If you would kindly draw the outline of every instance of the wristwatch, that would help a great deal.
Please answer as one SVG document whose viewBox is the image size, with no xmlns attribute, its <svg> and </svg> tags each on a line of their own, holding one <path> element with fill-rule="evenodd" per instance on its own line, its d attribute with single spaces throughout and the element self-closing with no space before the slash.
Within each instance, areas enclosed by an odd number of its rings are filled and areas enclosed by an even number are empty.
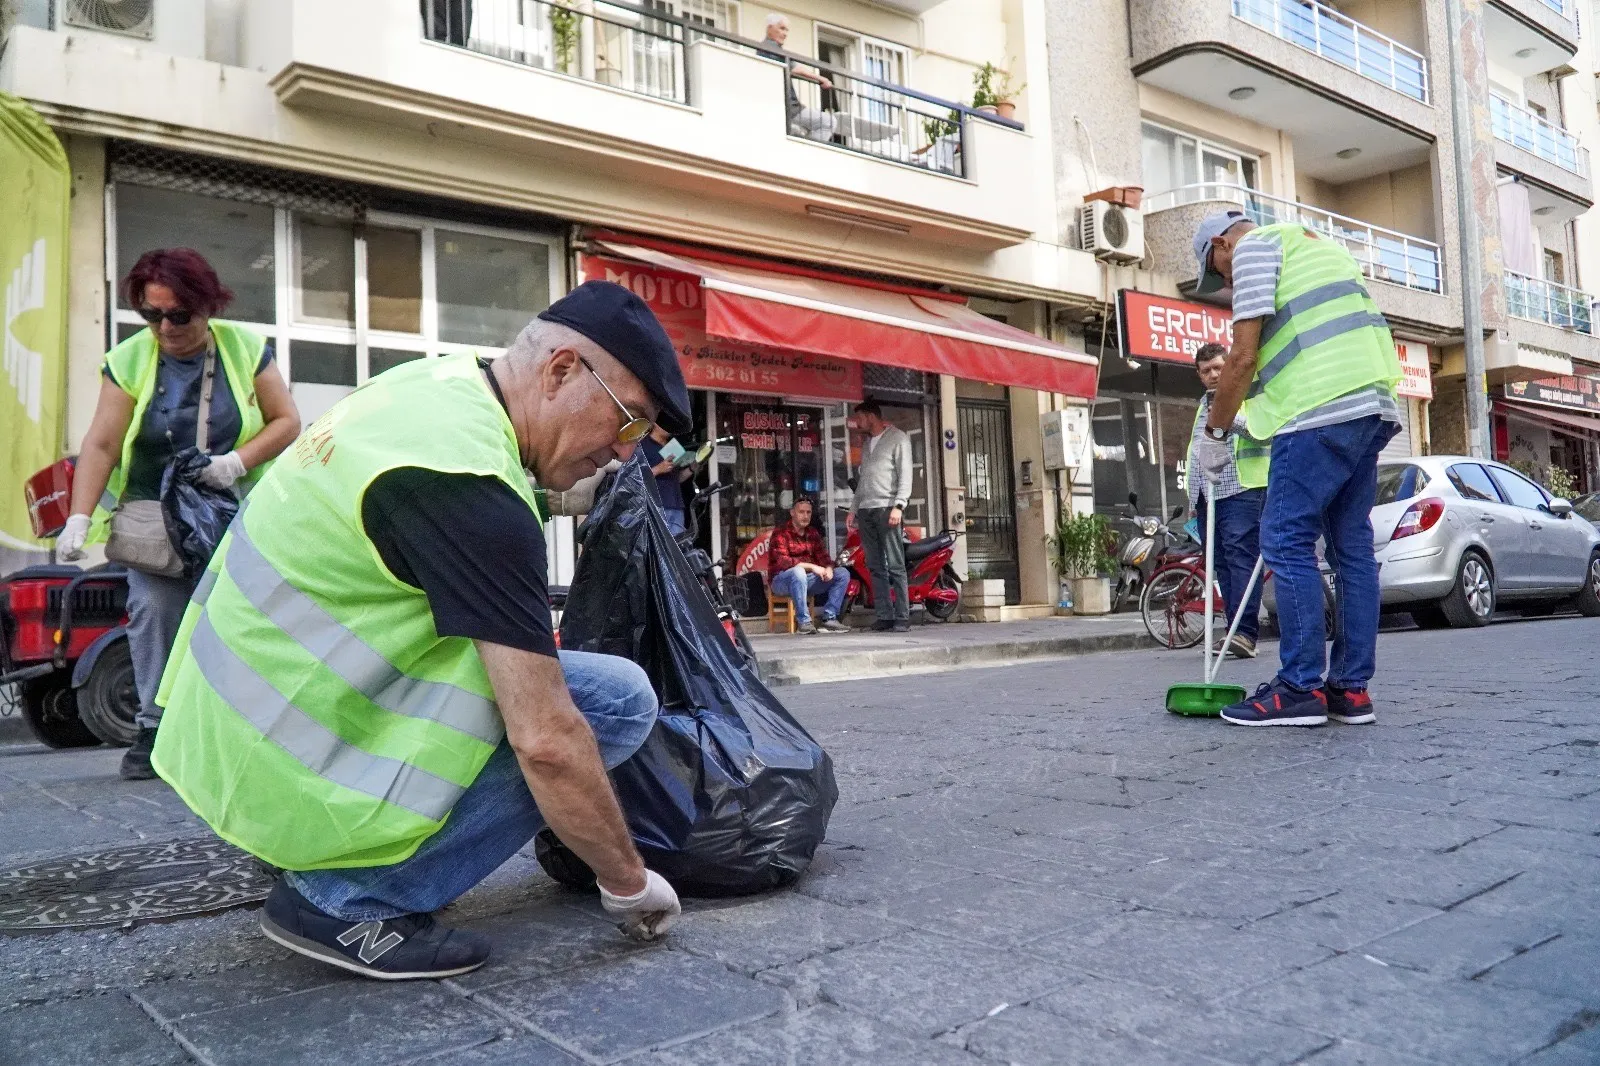
<svg viewBox="0 0 1600 1066">
<path fill-rule="evenodd" d="M 1205 436 L 1213 441 L 1226 442 L 1231 435 L 1231 429 L 1206 426 L 1204 429 Z"/>
</svg>

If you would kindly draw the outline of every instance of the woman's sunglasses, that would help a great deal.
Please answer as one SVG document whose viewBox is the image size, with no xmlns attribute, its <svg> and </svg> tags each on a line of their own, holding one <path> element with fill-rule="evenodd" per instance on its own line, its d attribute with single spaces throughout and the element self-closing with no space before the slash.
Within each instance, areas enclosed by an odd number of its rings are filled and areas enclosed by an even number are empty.
<svg viewBox="0 0 1600 1066">
<path fill-rule="evenodd" d="M 183 309 L 172 310 L 164 312 L 158 309 L 146 307 L 141 307 L 138 312 L 142 319 L 153 326 L 159 324 L 164 317 L 172 325 L 181 327 L 188 325 L 193 317 L 193 312 Z"/>
<path fill-rule="evenodd" d="M 580 361 L 596 379 L 624 416 L 624 422 L 617 434 L 617 443 L 628 444 L 636 443 L 649 433 L 653 427 L 653 423 L 650 419 L 634 416 L 616 396 L 585 357 L 579 356 Z"/>
</svg>

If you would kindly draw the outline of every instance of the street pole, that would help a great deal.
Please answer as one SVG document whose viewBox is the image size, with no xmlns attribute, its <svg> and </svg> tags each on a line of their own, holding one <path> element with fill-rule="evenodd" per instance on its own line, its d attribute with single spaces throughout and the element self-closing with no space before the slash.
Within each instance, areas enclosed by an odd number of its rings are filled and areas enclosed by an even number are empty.
<svg viewBox="0 0 1600 1066">
<path fill-rule="evenodd" d="M 1482 302 L 1482 249 L 1473 194 L 1472 156 L 1475 131 L 1462 58 L 1461 39 L 1463 20 L 1461 6 L 1464 0 L 1445 0 L 1449 70 L 1451 86 L 1454 161 L 1461 271 L 1460 286 L 1463 314 L 1467 451 L 1470 455 L 1481 458 L 1490 456 Z"/>
</svg>

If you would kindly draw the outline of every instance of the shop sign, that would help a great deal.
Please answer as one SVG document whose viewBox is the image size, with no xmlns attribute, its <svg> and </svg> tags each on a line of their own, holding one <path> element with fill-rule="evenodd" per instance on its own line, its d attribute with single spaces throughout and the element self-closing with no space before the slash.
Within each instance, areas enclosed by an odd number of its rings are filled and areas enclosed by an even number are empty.
<svg viewBox="0 0 1600 1066">
<path fill-rule="evenodd" d="M 742 412 L 739 428 L 739 446 L 746 449 L 759 450 L 786 450 L 790 439 L 790 421 L 783 412 L 757 409 Z M 815 453 L 820 439 L 816 431 L 804 431 L 796 434 L 794 442 L 798 452 L 806 454 Z"/>
<path fill-rule="evenodd" d="M 738 558 L 735 565 L 735 577 L 758 570 L 765 575 L 767 571 L 767 555 L 770 549 L 772 530 L 766 529 L 748 544 Z"/>
<path fill-rule="evenodd" d="M 1563 376 L 1533 381 L 1508 382 L 1504 387 L 1506 397 L 1518 401 L 1579 410 L 1600 414 L 1600 379 L 1587 376 Z"/>
<path fill-rule="evenodd" d="M 1125 289 L 1119 292 L 1122 332 L 1127 356 L 1138 359 L 1149 359 L 1192 364 L 1198 347 L 1207 343 L 1217 343 L 1227 347 L 1232 343 L 1232 318 L 1224 308 Z"/>
<path fill-rule="evenodd" d="M 706 336 L 705 314 L 699 278 L 647 265 L 585 254 L 581 259 L 582 280 L 607 280 L 627 287 L 647 303 L 659 319 L 678 352 L 688 387 L 831 400 L 859 402 L 863 397 L 862 364 L 857 361 L 799 351 L 740 344 Z"/>
<path fill-rule="evenodd" d="M 1396 396 L 1427 400 L 1432 400 L 1431 370 L 1428 346 L 1419 343 L 1396 341 L 1395 345 L 1403 375 L 1401 382 L 1396 387 Z"/>
</svg>

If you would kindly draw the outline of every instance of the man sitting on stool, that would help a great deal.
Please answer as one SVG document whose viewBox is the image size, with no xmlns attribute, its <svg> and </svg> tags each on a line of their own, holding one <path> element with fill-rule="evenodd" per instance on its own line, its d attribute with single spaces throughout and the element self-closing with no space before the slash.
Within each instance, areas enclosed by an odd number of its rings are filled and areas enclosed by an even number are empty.
<svg viewBox="0 0 1600 1066">
<path fill-rule="evenodd" d="M 844 567 L 836 567 L 819 532 L 811 524 L 815 507 L 810 499 L 801 496 L 791 507 L 789 523 L 778 526 L 772 533 L 768 552 L 770 588 L 774 594 L 787 596 L 791 599 L 798 632 L 802 634 L 848 632 L 848 627 L 839 621 L 849 582 L 849 570 Z M 824 590 L 826 595 L 820 622 L 814 625 L 811 619 L 808 598 Z"/>
</svg>

